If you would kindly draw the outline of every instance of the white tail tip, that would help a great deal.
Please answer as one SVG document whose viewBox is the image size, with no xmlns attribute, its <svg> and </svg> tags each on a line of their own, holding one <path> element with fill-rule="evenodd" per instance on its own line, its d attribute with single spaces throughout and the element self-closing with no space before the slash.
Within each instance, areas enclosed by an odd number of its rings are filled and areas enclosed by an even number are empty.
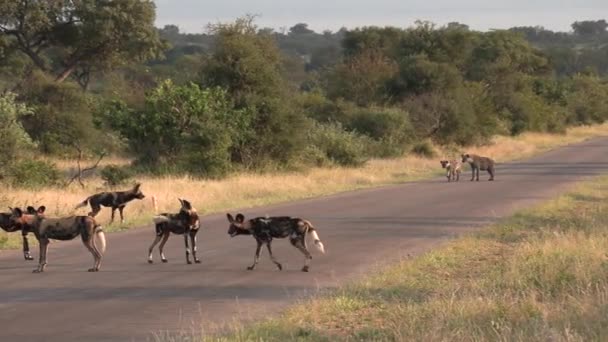
<svg viewBox="0 0 608 342">
<path fill-rule="evenodd" d="M 325 251 L 323 243 L 319 240 L 315 240 L 315 245 L 321 253 L 325 254 Z"/>
<path fill-rule="evenodd" d="M 321 253 L 325 253 L 325 251 L 324 246 L 319 237 L 316 231 L 317 230 L 312 230 L 311 234 L 314 241 L 314 243 L 317 248 Z"/>
</svg>

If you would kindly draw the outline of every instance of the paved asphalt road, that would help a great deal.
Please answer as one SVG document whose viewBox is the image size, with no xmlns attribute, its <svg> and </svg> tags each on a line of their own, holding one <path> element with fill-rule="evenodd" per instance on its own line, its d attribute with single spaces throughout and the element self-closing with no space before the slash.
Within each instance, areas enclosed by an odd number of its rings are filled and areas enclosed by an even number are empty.
<svg viewBox="0 0 608 342">
<path fill-rule="evenodd" d="M 154 236 L 152 227 L 108 235 L 107 253 L 100 273 L 85 272 L 92 264 L 92 257 L 79 240 L 53 243 L 50 247 L 47 273 L 33 275 L 34 261 L 25 262 L 18 251 L 0 252 L 0 341 L 137 341 L 149 339 L 158 331 L 180 329 L 200 331 L 201 325 L 214 328 L 237 321 L 264 318 L 305 295 L 321 289 L 331 288 L 408 254 L 422 252 L 457 234 L 488 224 L 518 209 L 552 197 L 582 178 L 605 173 L 608 168 L 608 138 L 601 138 L 555 150 L 529 160 L 499 165 L 495 182 L 487 182 L 487 174 L 482 175 L 483 181 L 469 183 L 470 172 L 465 172 L 459 183 L 447 183 L 444 178 L 353 192 L 244 211 L 245 215 L 290 215 L 308 218 L 315 224 L 327 250 L 326 256 L 315 253 L 310 273 L 299 272 L 304 258 L 284 240 L 275 240 L 274 253 L 284 265 L 284 271 L 277 272 L 264 250 L 257 270 L 245 271 L 253 258 L 255 242 L 248 236 L 228 238 L 225 214 L 204 216 L 201 223 L 207 228 L 199 233 L 199 252 L 203 262 L 197 265 L 185 265 L 182 237 L 172 236 L 165 251 L 170 263 L 160 264 L 155 250 L 155 265 L 146 264 L 146 251 Z"/>
</svg>

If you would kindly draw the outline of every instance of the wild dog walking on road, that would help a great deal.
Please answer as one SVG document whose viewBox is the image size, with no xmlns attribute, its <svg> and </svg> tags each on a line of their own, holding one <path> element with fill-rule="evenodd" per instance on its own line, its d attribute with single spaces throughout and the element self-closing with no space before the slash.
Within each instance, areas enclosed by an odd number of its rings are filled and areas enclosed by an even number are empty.
<svg viewBox="0 0 608 342">
<path fill-rule="evenodd" d="M 462 162 L 464 163 L 466 162 L 470 164 L 472 172 L 472 176 L 471 181 L 479 181 L 479 170 L 486 171 L 490 174 L 489 181 L 493 181 L 495 173 L 495 162 L 491 158 L 479 156 L 474 154 L 462 154 Z"/>
<path fill-rule="evenodd" d="M 10 213 L 0 213 L 0 227 L 7 232 L 14 232 L 21 231 L 22 238 L 23 242 L 23 254 L 25 260 L 32 260 L 34 259 L 30 254 L 28 238 L 27 239 L 28 232 L 27 230 L 23 230 L 19 227 L 16 226 L 11 223 L 10 218 L 12 214 Z"/>
<path fill-rule="evenodd" d="M 44 271 L 47 264 L 47 252 L 50 239 L 58 240 L 71 240 L 80 235 L 85 246 L 91 253 L 94 258 L 94 266 L 87 271 L 91 272 L 95 272 L 99 271 L 102 257 L 106 247 L 105 235 L 101 226 L 97 225 L 93 217 L 87 216 L 74 216 L 62 218 L 46 218 L 44 214 L 46 208 L 43 205 L 36 210 L 29 206 L 27 215 L 18 208 L 14 208 L 10 219 L 12 224 L 24 230 L 25 229 L 34 233 L 39 242 L 40 248 L 39 264 L 33 273 L 39 273 Z M 95 243 L 97 238 L 99 246 Z"/>
<path fill-rule="evenodd" d="M 104 192 L 92 195 L 76 206 L 76 209 L 82 208 L 89 204 L 90 204 L 92 211 L 87 215 L 94 217 L 100 212 L 101 206 L 110 207 L 112 208 L 110 224 L 114 219 L 116 209 L 118 209 L 121 217 L 121 223 L 125 222 L 124 221 L 123 211 L 127 203 L 135 199 L 141 199 L 145 198 L 144 194 L 140 191 L 141 184 L 137 183 L 131 190 L 110 192 Z"/>
<path fill-rule="evenodd" d="M 320 240 L 316 230 L 309 221 L 298 218 L 286 217 L 259 217 L 245 221 L 245 217 L 241 214 L 237 214 L 235 219 L 231 214 L 227 214 L 227 218 L 230 224 L 228 234 L 232 237 L 239 235 L 253 235 L 257 243 L 257 247 L 253 264 L 246 269 L 253 270 L 257 265 L 262 245 L 265 244 L 268 250 L 271 259 L 278 269 L 282 271 L 282 265 L 274 257 L 272 253 L 271 246 L 273 238 L 284 238 L 289 237 L 291 244 L 299 250 L 305 255 L 305 264 L 301 270 L 305 272 L 309 272 L 309 263 L 312 257 L 306 246 L 306 235 L 310 234 L 314 240 L 315 246 L 323 253 L 325 252 L 323 243 Z"/>
<path fill-rule="evenodd" d="M 462 163 L 460 161 L 453 159 L 455 160 L 441 160 L 440 162 L 442 166 L 442 168 L 446 169 L 447 173 L 446 175 L 448 182 L 451 182 L 452 180 L 459 181 L 459 179 L 462 167 Z"/>
<path fill-rule="evenodd" d="M 180 211 L 175 214 L 165 213 L 155 216 L 153 220 L 155 224 L 156 233 L 156 237 L 149 249 L 148 262 L 153 264 L 153 248 L 162 240 L 159 249 L 162 263 L 168 262 L 164 255 L 163 250 L 164 246 L 168 239 L 171 233 L 184 236 L 185 247 L 186 251 L 186 260 L 187 264 L 191 264 L 190 257 L 190 249 L 188 243 L 188 238 L 190 238 L 192 246 L 192 253 L 195 263 L 201 263 L 196 254 L 197 250 L 196 241 L 196 236 L 200 227 L 199 217 L 196 211 L 188 200 L 179 199 L 181 206 Z"/>
</svg>

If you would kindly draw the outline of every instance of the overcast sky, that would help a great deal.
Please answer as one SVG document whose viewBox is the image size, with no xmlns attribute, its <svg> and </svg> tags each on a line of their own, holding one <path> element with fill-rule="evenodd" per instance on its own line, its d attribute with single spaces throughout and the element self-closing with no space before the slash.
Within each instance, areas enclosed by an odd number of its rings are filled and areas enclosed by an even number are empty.
<svg viewBox="0 0 608 342">
<path fill-rule="evenodd" d="M 247 14 L 261 15 L 256 22 L 260 27 L 288 28 L 299 22 L 308 23 L 310 28 L 319 32 L 327 29 L 335 31 L 344 26 L 350 28 L 369 25 L 409 27 L 417 20 L 427 20 L 440 24 L 456 21 L 469 25 L 472 29 L 481 30 L 507 28 L 515 26 L 534 26 L 539 25 L 552 30 L 569 31 L 571 23 L 578 20 L 608 19 L 608 0 L 451 0 L 308 0 L 304 1 L 278 0 L 157 0 L 157 25 L 175 24 L 183 31 L 193 33 L 202 33 L 208 23 L 232 21 L 237 17 Z"/>
</svg>

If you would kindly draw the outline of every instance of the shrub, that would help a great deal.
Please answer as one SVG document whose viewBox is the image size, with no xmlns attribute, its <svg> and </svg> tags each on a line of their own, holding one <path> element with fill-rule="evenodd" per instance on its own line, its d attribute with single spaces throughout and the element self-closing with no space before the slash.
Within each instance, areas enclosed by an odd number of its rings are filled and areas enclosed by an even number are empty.
<svg viewBox="0 0 608 342">
<path fill-rule="evenodd" d="M 312 146 L 323 152 L 330 161 L 336 164 L 346 166 L 360 166 L 364 164 L 368 158 L 368 152 L 374 143 L 371 139 L 351 131 L 346 131 L 340 123 L 333 123 L 327 124 L 313 123 L 313 127 L 310 131 L 309 139 Z"/>
<path fill-rule="evenodd" d="M 400 156 L 406 151 L 406 147 L 411 143 L 414 138 L 414 130 L 409 120 L 409 113 L 398 109 L 370 108 L 358 109 L 353 115 L 351 120 L 348 126 L 349 130 L 355 131 L 371 138 L 376 142 L 376 147 L 372 152 L 373 156 L 382 158 Z"/>
<path fill-rule="evenodd" d="M 142 166 L 160 170 L 164 165 L 169 165 L 168 172 L 185 172 L 200 176 L 222 176 L 230 169 L 230 149 L 235 143 L 234 139 L 241 136 L 234 132 L 244 124 L 240 122 L 243 113 L 234 110 L 226 92 L 220 88 L 202 89 L 194 84 L 176 86 L 170 81 L 166 81 L 149 93 L 143 110 L 134 110 L 119 102 L 114 102 L 100 109 L 99 120 L 117 131 L 127 141 L 130 148 L 138 157 L 137 163 Z"/>
<path fill-rule="evenodd" d="M 133 174 L 130 169 L 126 167 L 115 165 L 108 165 L 103 168 L 100 173 L 101 177 L 104 181 L 106 185 L 111 187 L 125 184 L 132 178 Z"/>
<path fill-rule="evenodd" d="M 61 177 L 60 172 L 54 164 L 46 161 L 27 159 L 18 161 L 11 165 L 8 175 L 8 180 L 13 186 L 17 186 L 21 188 L 38 188 L 46 186 L 53 186 L 58 185 Z"/>
<path fill-rule="evenodd" d="M 419 156 L 427 158 L 433 158 L 436 156 L 436 152 L 433 147 L 431 143 L 428 141 L 421 141 L 423 142 L 416 143 L 412 148 L 411 152 Z"/>
<path fill-rule="evenodd" d="M 20 97 L 30 105 L 34 114 L 26 117 L 22 120 L 25 128 L 34 141 L 38 143 L 41 152 L 51 154 L 60 154 L 65 152 L 73 146 L 78 145 L 84 148 L 100 147 L 100 143 L 104 145 L 107 139 L 99 139 L 100 133 L 93 124 L 92 107 L 93 97 L 83 91 L 76 85 L 70 82 L 58 83 L 47 76 L 36 72 L 25 82 Z"/>
<path fill-rule="evenodd" d="M 34 146 L 30 138 L 21 125 L 19 119 L 32 113 L 25 105 L 15 102 L 16 95 L 11 93 L 0 94 L 0 136 L 2 140 L 0 144 L 0 160 L 3 160 L 0 164 L 0 175 L 5 174 L 13 160 L 24 150 Z"/>
</svg>

